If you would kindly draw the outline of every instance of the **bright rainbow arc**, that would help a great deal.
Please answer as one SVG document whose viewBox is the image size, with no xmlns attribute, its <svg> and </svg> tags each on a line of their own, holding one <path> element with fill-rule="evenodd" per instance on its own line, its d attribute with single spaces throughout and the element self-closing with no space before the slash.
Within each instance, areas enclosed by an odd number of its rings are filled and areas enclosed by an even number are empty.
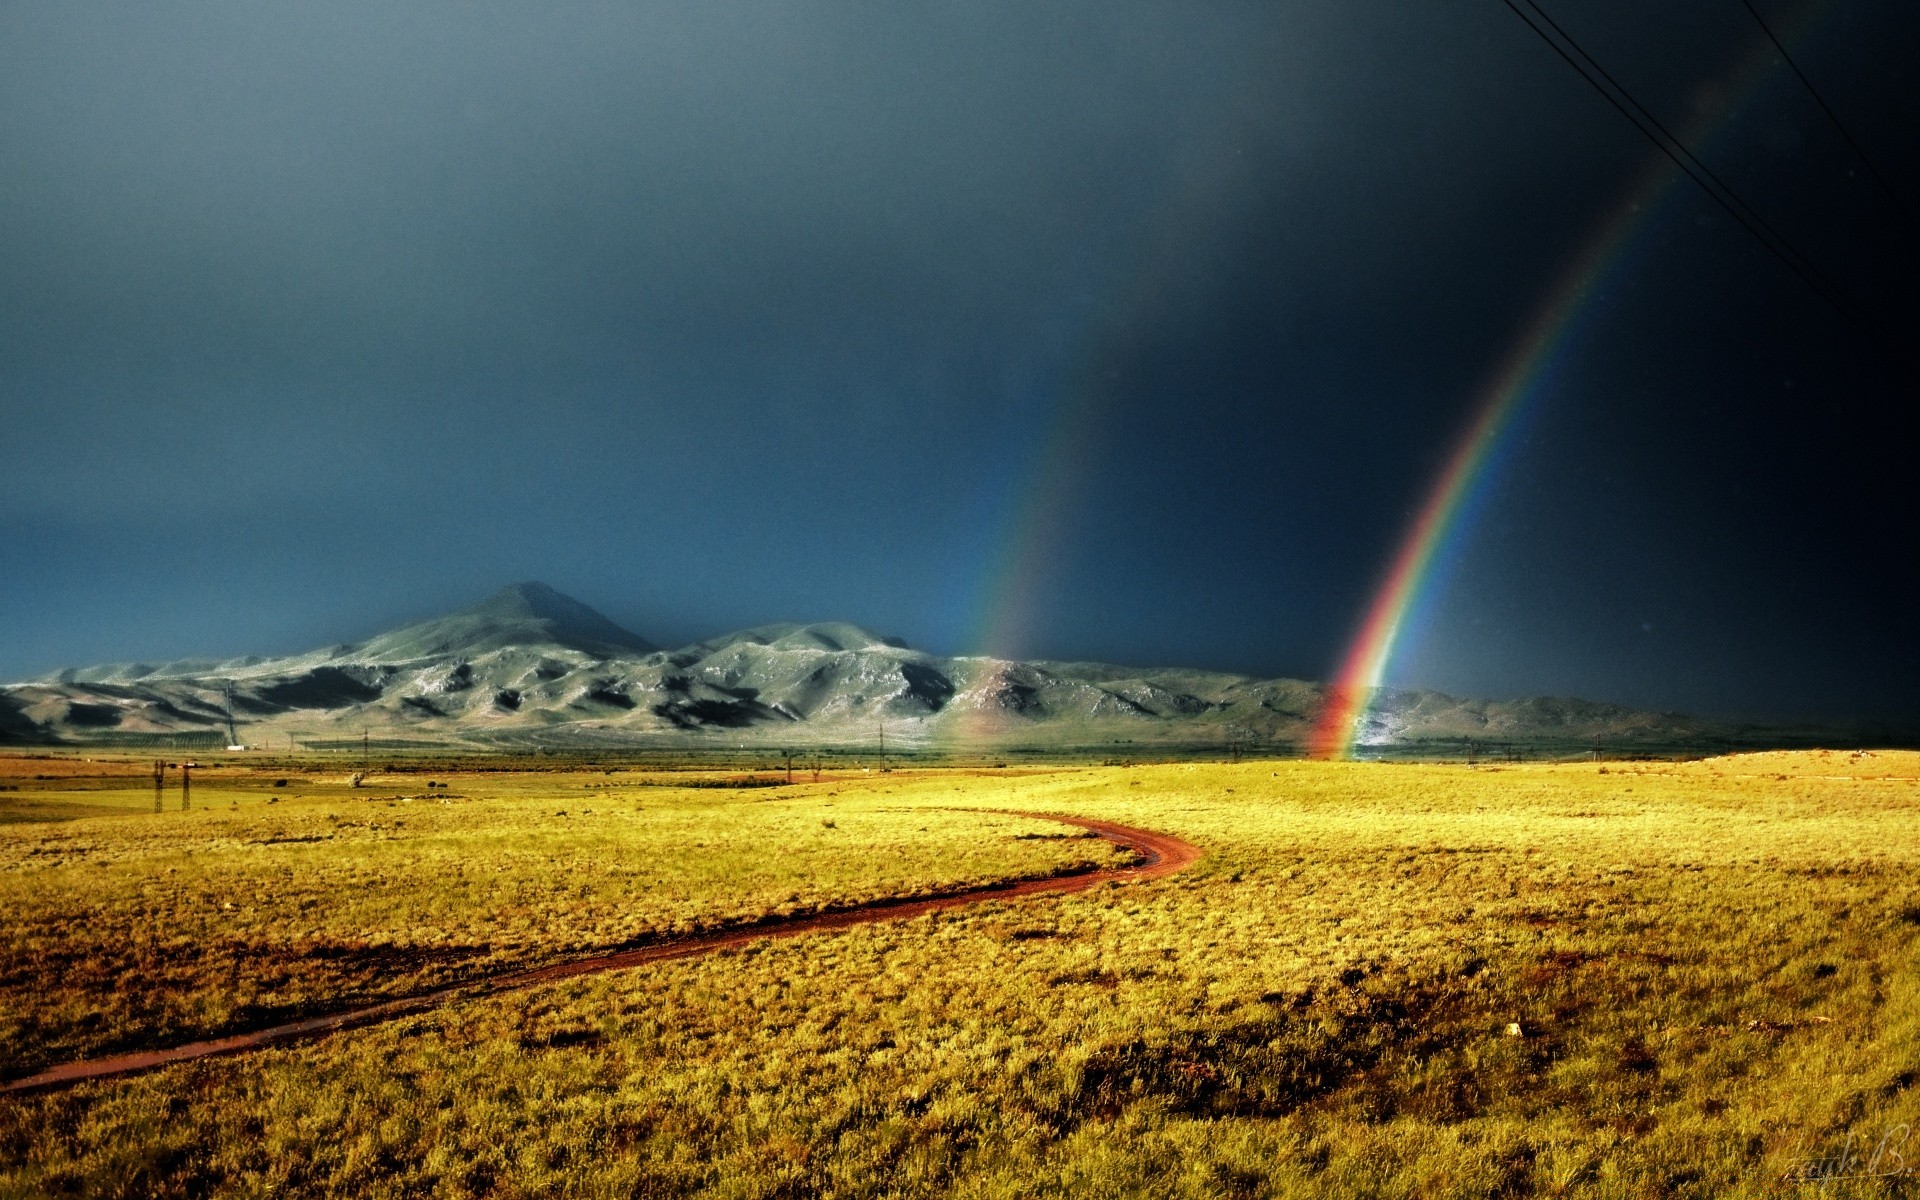
<svg viewBox="0 0 1920 1200">
<path fill-rule="evenodd" d="M 1656 155 L 1619 210 L 1605 221 L 1559 281 L 1503 365 L 1400 545 L 1330 686 L 1306 747 L 1312 757 L 1333 759 L 1350 758 L 1403 631 L 1434 585 L 1437 566 L 1455 551 L 1467 522 L 1463 519 L 1486 494 L 1495 472 L 1488 469 L 1500 456 L 1531 399 L 1544 393 L 1557 368 L 1567 360 L 1589 298 L 1628 263 L 1636 232 L 1684 173 L 1663 155 Z M 1736 72 L 1737 85 L 1728 94 L 1745 97 L 1767 77 L 1776 61 L 1763 45 Z M 1705 120 L 1683 134 L 1683 143 L 1695 147 L 1711 129 Z M 1810 26 L 1815 14 L 1809 13 L 1795 32 L 1794 41 Z"/>
<path fill-rule="evenodd" d="M 1626 233 L 1615 226 L 1634 225 L 1638 206 L 1629 206 L 1594 242 L 1554 292 L 1556 299 L 1534 319 L 1515 353 L 1497 377 L 1487 400 L 1453 452 L 1400 547 L 1332 684 L 1308 749 L 1317 758 L 1344 758 L 1350 754 L 1374 694 L 1380 686 L 1398 640 L 1428 580 L 1440 551 L 1461 530 L 1460 516 L 1488 478 L 1487 464 L 1493 459 L 1522 402 L 1550 376 L 1585 301 L 1615 258 Z"/>
</svg>

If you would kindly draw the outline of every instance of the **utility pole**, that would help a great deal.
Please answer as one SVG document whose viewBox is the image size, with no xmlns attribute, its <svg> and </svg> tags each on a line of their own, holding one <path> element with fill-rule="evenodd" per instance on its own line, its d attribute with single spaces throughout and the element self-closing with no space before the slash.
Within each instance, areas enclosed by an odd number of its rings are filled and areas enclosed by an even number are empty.
<svg viewBox="0 0 1920 1200">
<path fill-rule="evenodd" d="M 227 685 L 224 689 L 226 716 L 229 731 L 228 748 L 239 745 L 234 721 L 231 696 L 231 686 Z"/>
<path fill-rule="evenodd" d="M 162 811 L 164 782 L 166 763 L 164 759 L 154 760 L 153 767 L 154 795 L 154 810 L 157 814 Z"/>
<path fill-rule="evenodd" d="M 182 812 L 187 811 L 190 807 L 191 770 L 195 764 L 190 761 L 185 761 L 181 764 L 182 788 Z"/>
<path fill-rule="evenodd" d="M 878 721 L 879 739 L 879 754 L 883 767 L 886 753 L 884 720 Z"/>
<path fill-rule="evenodd" d="M 792 761 L 793 755 L 791 749 L 785 750 L 786 783 L 790 786 L 793 782 L 793 770 Z"/>
</svg>

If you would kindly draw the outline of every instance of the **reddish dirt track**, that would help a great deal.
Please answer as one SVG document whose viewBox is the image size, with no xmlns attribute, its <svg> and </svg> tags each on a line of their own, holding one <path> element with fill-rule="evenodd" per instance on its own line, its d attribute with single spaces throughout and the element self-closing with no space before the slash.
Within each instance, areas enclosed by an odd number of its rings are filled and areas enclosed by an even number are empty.
<svg viewBox="0 0 1920 1200">
<path fill-rule="evenodd" d="M 1156 879 L 1172 875 L 1200 859 L 1199 848 L 1168 835 L 1099 820 L 1058 814 L 1018 813 L 1081 827 L 1134 852 L 1140 860 L 1128 866 L 991 885 L 925 898 L 877 901 L 838 911 L 770 920 L 742 928 L 719 931 L 467 982 L 416 995 L 229 1036 L 170 1047 L 65 1063 L 0 1085 L 0 1094 L 50 1089 L 85 1081 L 142 1072 L 178 1062 L 240 1053 L 423 1012 L 461 1000 L 473 999 L 570 978 L 710 953 L 767 939 L 786 938 L 880 921 L 904 919 L 984 901 L 1080 892 L 1107 882 Z"/>
</svg>

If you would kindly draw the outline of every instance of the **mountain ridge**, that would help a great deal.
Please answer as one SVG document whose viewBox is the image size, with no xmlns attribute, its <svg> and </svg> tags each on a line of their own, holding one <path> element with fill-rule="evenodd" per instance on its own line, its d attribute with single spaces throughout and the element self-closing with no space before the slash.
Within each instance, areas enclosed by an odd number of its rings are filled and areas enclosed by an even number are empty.
<svg viewBox="0 0 1920 1200">
<path fill-rule="evenodd" d="M 0 740 L 79 742 L 225 736 L 229 699 L 242 742 L 312 742 L 371 734 L 489 746 L 719 742 L 770 744 L 869 743 L 882 733 L 896 745 L 1238 745 L 1292 752 L 1303 744 L 1327 697 L 1323 684 L 1193 669 L 930 654 L 848 622 L 780 623 L 738 631 L 667 650 L 543 583 L 510 584 L 477 604 L 349 643 L 276 658 L 254 656 L 76 667 L 0 688 Z M 1566 698 L 1536 697 L 1518 701 L 1462 700 L 1436 692 L 1385 690 L 1369 712 L 1360 745 L 1377 750 L 1429 742 L 1677 742 L 1726 736 L 1726 728 L 1687 717 Z"/>
</svg>

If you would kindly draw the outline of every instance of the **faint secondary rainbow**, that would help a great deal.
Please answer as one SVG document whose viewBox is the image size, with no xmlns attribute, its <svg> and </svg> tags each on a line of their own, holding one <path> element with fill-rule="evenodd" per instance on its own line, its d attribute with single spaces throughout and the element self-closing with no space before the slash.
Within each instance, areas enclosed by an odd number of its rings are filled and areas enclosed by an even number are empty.
<svg viewBox="0 0 1920 1200">
<path fill-rule="evenodd" d="M 1306 749 L 1316 758 L 1349 758 L 1403 633 L 1434 590 L 1441 566 L 1456 555 L 1471 514 L 1487 493 L 1498 462 L 1534 398 L 1546 393 L 1558 370 L 1566 363 L 1593 297 L 1630 262 L 1638 231 L 1685 173 L 1657 151 L 1619 208 L 1598 227 L 1513 346 L 1401 542 L 1329 687 Z M 1776 61 L 1769 46 L 1758 42 L 1755 53 L 1737 68 L 1727 94 L 1744 99 L 1766 79 Z M 1737 109 L 1735 102 L 1719 117 L 1702 120 L 1680 137 L 1693 150 Z M 1802 36 L 1816 14 L 1809 11 L 1794 35 Z"/>
<path fill-rule="evenodd" d="M 1025 459 L 1011 470 L 991 555 L 977 583 L 970 649 L 984 659 L 1015 660 L 1029 654 L 1047 587 L 1070 540 L 1105 421 L 1116 399 L 1116 381 L 1134 365 L 1133 340 L 1169 282 L 1192 253 L 1194 240 L 1209 227 L 1204 217 L 1241 168 L 1234 137 L 1239 125 L 1230 106 L 1206 128 L 1197 130 L 1182 169 L 1170 172 L 1160 191 L 1142 200 L 1123 248 L 1111 258 L 1096 293 L 1101 299 L 1067 335 L 1055 376 L 1045 388 L 1047 420 Z M 1003 731 L 1005 720 L 996 708 L 961 705 L 950 734 L 959 741 L 981 740 Z M 991 672 L 981 682 L 994 687 Z"/>
<path fill-rule="evenodd" d="M 973 650 L 986 656 L 1019 657 L 1028 652 L 1046 584 L 1066 546 L 1105 421 L 1115 400 L 1116 380 L 1134 366 L 1134 341 L 1165 287 L 1194 252 L 1194 241 L 1208 226 L 1205 215 L 1241 168 L 1234 136 L 1239 126 L 1229 110 L 1196 135 L 1182 169 L 1170 173 L 1160 191 L 1142 201 L 1127 240 L 1095 290 L 1100 299 L 1071 332 L 1061 350 L 1056 376 L 1045 386 L 1047 418 L 1026 459 L 1011 473 L 993 553 L 979 582 L 971 625 Z"/>
</svg>

